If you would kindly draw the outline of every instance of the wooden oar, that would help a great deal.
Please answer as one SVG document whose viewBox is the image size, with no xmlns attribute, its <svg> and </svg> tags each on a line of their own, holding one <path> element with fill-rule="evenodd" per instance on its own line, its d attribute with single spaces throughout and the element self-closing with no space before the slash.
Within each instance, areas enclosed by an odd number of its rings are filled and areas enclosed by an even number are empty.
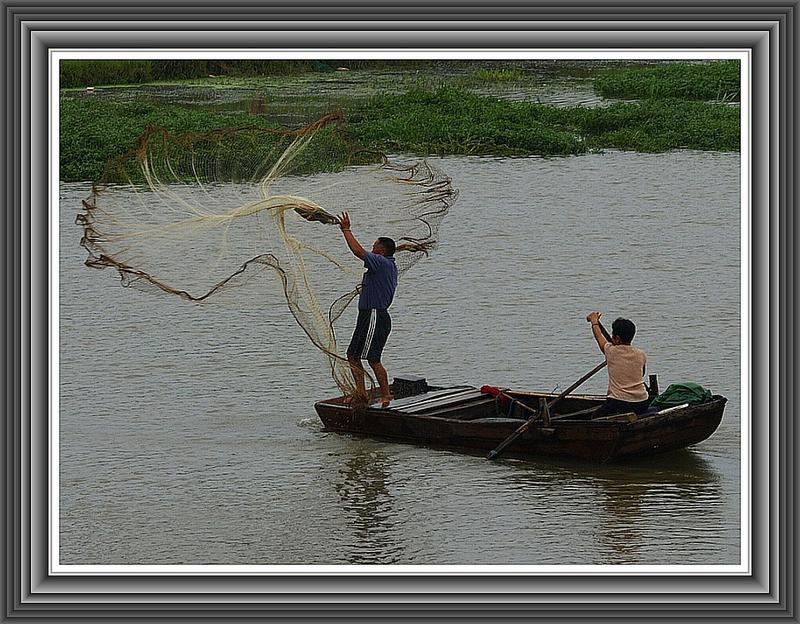
<svg viewBox="0 0 800 624">
<path fill-rule="evenodd" d="M 534 415 L 541 414 L 534 409 L 516 399 L 503 391 L 498 389 L 498 393 L 506 398 L 513 403 L 515 403 L 527 411 Z M 602 333 L 607 340 L 611 343 L 611 337 L 607 331 L 604 327 L 601 322 L 598 321 L 598 324 Z M 566 395 L 561 395 L 563 396 L 555 400 L 561 400 L 559 399 Z M 651 382 L 653 376 L 651 374 Z M 547 406 L 552 408 L 552 405 Z"/>
<path fill-rule="evenodd" d="M 487 458 L 493 460 L 497 458 L 501 452 L 529 429 L 539 415 L 539 411 L 533 415 L 507 438 L 488 454 Z M 565 397 L 591 377 L 606 366 L 606 360 L 601 363 L 570 386 L 550 402 L 545 404 L 548 410 L 552 408 Z"/>
</svg>

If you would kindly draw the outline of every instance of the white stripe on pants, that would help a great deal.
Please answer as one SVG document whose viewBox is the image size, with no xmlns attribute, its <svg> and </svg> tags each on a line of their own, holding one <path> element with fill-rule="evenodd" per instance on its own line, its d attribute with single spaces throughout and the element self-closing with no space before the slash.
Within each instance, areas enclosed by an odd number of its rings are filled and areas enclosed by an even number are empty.
<svg viewBox="0 0 800 624">
<path fill-rule="evenodd" d="M 361 356 L 361 359 L 366 359 L 374 336 L 377 319 L 377 309 L 370 309 L 370 317 L 369 324 L 363 348 Z"/>
</svg>

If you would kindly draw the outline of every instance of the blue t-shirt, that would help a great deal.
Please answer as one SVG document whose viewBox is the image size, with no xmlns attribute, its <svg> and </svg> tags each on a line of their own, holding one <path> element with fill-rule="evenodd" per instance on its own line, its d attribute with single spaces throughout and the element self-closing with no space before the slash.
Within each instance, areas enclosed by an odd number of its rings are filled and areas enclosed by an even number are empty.
<svg viewBox="0 0 800 624">
<path fill-rule="evenodd" d="M 362 287 L 358 304 L 358 309 L 386 309 L 391 305 L 397 284 L 397 269 L 394 257 L 388 257 L 366 251 L 364 259 L 364 265 L 367 269 L 363 276 Z"/>
</svg>

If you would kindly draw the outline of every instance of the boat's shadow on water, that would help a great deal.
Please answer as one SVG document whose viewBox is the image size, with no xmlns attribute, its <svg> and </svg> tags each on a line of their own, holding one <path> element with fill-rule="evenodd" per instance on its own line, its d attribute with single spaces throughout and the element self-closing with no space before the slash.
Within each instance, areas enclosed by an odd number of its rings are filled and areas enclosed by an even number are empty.
<svg viewBox="0 0 800 624">
<path fill-rule="evenodd" d="M 540 471 L 544 469 L 551 469 L 555 471 L 572 471 L 610 478 L 630 479 L 644 476 L 648 478 L 662 478 L 672 482 L 676 479 L 691 482 L 709 482 L 718 480 L 720 476 L 709 461 L 692 448 L 684 448 L 648 457 L 632 458 L 613 463 L 604 463 L 564 458 L 543 457 L 539 459 L 522 461 L 512 458 L 498 460 L 502 464 L 514 468 L 514 474 L 523 474 L 527 471 Z"/>
<path fill-rule="evenodd" d="M 706 530 L 724 526 L 725 520 L 719 504 L 724 495 L 721 475 L 708 460 L 692 449 L 682 449 L 654 457 L 631 460 L 617 464 L 594 464 L 569 460 L 544 460 L 536 462 L 504 461 L 503 466 L 508 470 L 499 472 L 504 480 L 521 489 L 572 488 L 579 497 L 589 500 L 593 515 L 591 524 L 603 555 L 592 564 L 684 564 L 707 563 L 702 545 L 693 551 L 686 546 L 691 542 L 675 527 L 698 526 Z M 665 552 L 674 553 L 674 559 L 649 561 L 650 553 Z"/>
</svg>

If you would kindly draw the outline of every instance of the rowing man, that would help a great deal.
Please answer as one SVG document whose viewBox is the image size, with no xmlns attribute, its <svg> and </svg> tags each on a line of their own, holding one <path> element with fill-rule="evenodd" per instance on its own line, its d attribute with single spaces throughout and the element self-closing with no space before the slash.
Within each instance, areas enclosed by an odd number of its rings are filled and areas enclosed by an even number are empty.
<svg viewBox="0 0 800 624">
<path fill-rule="evenodd" d="M 631 345 L 637 328 L 629 319 L 619 318 L 613 322 L 611 340 L 607 339 L 600 322 L 601 313 L 595 311 L 588 314 L 586 320 L 591 323 L 593 335 L 599 347 L 606 357 L 608 372 L 608 389 L 606 401 L 599 409 L 596 415 L 607 415 L 631 412 L 640 414 L 648 408 L 650 402 L 647 389 L 644 383 L 646 356 L 642 350 Z"/>
<path fill-rule="evenodd" d="M 393 239 L 386 237 L 380 237 L 374 242 L 371 252 L 366 251 L 351 232 L 349 215 L 345 211 L 339 218 L 339 224 L 347 244 L 352 253 L 364 262 L 366 269 L 362 281 L 358 304 L 358 320 L 346 353 L 355 380 L 357 396 L 366 398 L 365 373 L 361 360 L 366 359 L 374 372 L 380 388 L 382 407 L 387 407 L 392 399 L 389 386 L 387 373 L 381 362 L 381 355 L 391 329 L 391 320 L 388 310 L 396 290 L 398 273 L 394 257 L 395 243 Z"/>
</svg>

